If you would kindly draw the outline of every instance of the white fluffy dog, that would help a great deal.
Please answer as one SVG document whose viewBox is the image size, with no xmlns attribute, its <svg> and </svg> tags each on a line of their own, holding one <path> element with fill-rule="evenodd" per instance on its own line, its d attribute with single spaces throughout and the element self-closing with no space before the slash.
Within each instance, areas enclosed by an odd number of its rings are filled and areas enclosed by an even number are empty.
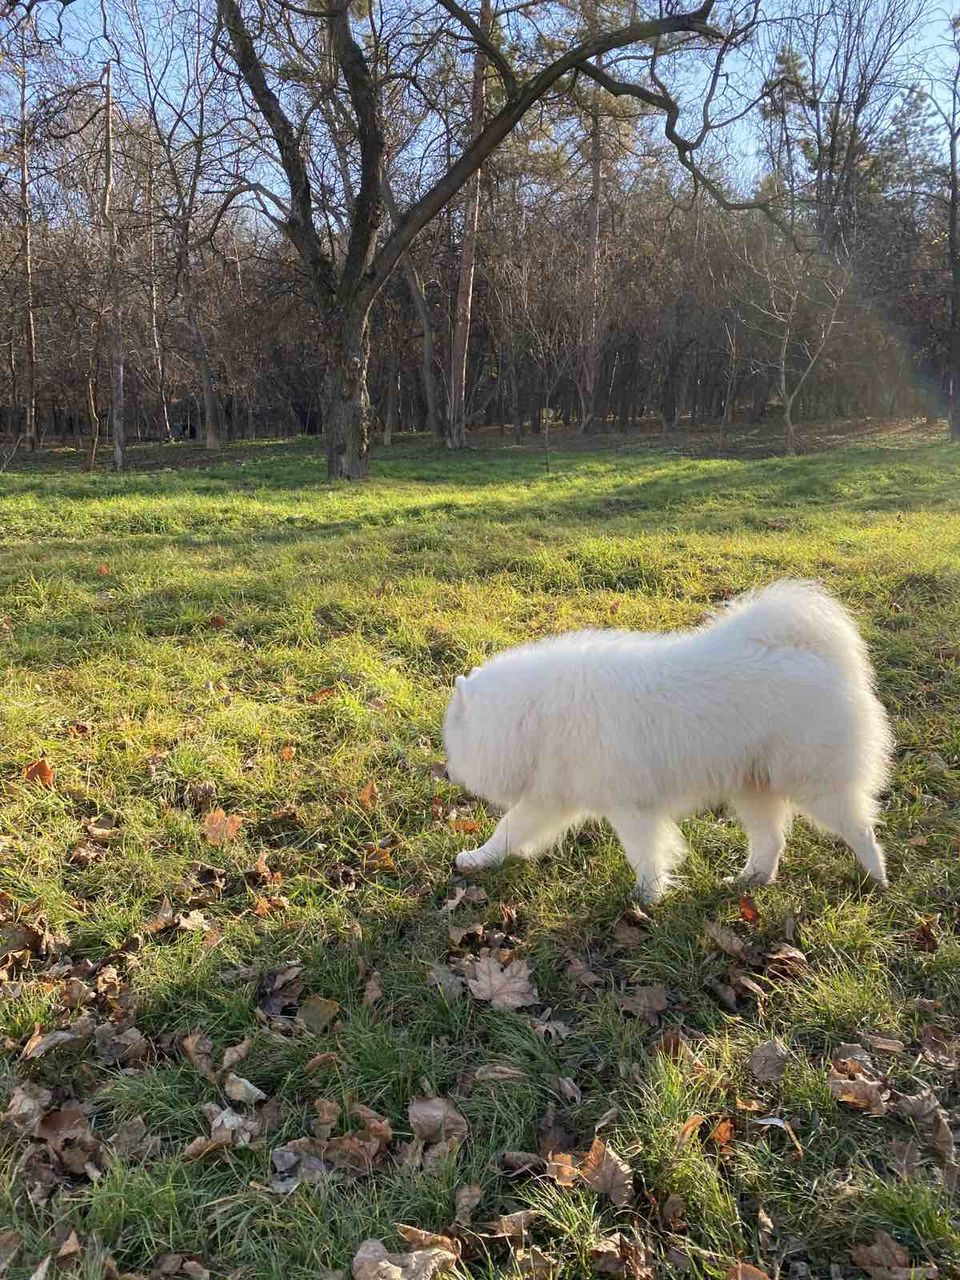
<svg viewBox="0 0 960 1280">
<path fill-rule="evenodd" d="M 878 794 L 887 782 L 892 741 L 886 713 L 873 691 L 873 674 L 864 642 L 844 608 L 816 583 L 786 580 L 737 598 L 704 625 L 689 632 L 649 633 L 592 630 L 565 634 L 503 652 L 456 682 L 443 725 L 449 777 L 506 811 L 488 842 L 456 858 L 461 872 L 499 865 L 509 855 L 535 857 L 585 818 L 602 817 L 611 823 L 636 874 L 639 897 L 652 901 L 661 896 L 686 848 L 675 820 L 725 801 L 739 815 L 750 841 L 743 877 L 754 884 L 773 881 L 792 817 L 797 811 L 849 845 L 870 878 L 886 886 L 884 854 L 874 835 Z"/>
</svg>

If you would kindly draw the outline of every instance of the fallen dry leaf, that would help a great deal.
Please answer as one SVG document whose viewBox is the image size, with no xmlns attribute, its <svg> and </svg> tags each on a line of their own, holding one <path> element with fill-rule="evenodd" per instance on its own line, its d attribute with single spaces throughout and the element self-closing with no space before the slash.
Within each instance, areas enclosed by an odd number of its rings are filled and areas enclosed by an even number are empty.
<svg viewBox="0 0 960 1280">
<path fill-rule="evenodd" d="M 483 1198 L 484 1192 L 481 1186 L 474 1184 L 467 1184 L 457 1188 L 455 1195 L 455 1223 L 465 1227 L 470 1226 L 473 1212 Z"/>
<path fill-rule="evenodd" d="M 803 976 L 809 967 L 805 954 L 797 948 L 787 943 L 781 943 L 770 950 L 765 958 L 766 971 L 771 978 L 783 981 L 795 980 Z"/>
<path fill-rule="evenodd" d="M 513 1150 L 507 1150 L 502 1153 L 500 1160 L 504 1168 L 512 1174 L 539 1173 L 543 1172 L 545 1167 L 545 1158 L 538 1153 Z"/>
<path fill-rule="evenodd" d="M 312 1033 L 319 1034 L 327 1030 L 341 1009 L 338 1001 L 322 997 L 318 995 L 311 995 L 300 1005 L 297 1015 L 298 1021 Z"/>
<path fill-rule="evenodd" d="M 458 1110 L 451 1099 L 444 1097 L 422 1097 L 411 1100 L 408 1106 L 408 1116 L 414 1137 L 426 1143 L 446 1142 L 450 1137 L 461 1141 L 467 1136 L 468 1128 L 467 1121 Z"/>
<path fill-rule="evenodd" d="M 550 1011 L 543 1017 L 532 1017 L 529 1021 L 532 1031 L 546 1041 L 558 1041 L 568 1038 L 572 1033 L 572 1028 L 566 1023 L 558 1019 L 553 1019 L 548 1016 Z"/>
<path fill-rule="evenodd" d="M 236 837 L 242 825 L 242 818 L 238 815 L 228 815 L 223 808 L 218 807 L 208 811 L 204 816 L 203 829 L 205 837 L 210 844 L 217 846 L 224 844 Z"/>
<path fill-rule="evenodd" d="M 186 1034 L 181 1041 L 181 1047 L 185 1056 L 202 1076 L 211 1081 L 216 1081 L 216 1073 L 213 1066 L 213 1042 L 200 1030 Z"/>
<path fill-rule="evenodd" d="M 669 1231 L 676 1232 L 685 1230 L 687 1226 L 686 1216 L 687 1212 L 685 1198 L 678 1193 L 670 1193 L 660 1207 L 660 1219 L 663 1226 Z"/>
<path fill-rule="evenodd" d="M 89 839 L 96 843 L 107 844 L 119 834 L 121 828 L 112 814 L 102 814 L 84 824 L 85 830 Z"/>
<path fill-rule="evenodd" d="M 89 1042 L 96 1028 L 96 1019 L 90 1014 L 83 1016 L 64 1028 L 42 1034 L 38 1026 L 24 1046 L 21 1055 L 22 1060 L 27 1061 L 37 1060 L 55 1049 L 67 1046 L 85 1045 Z"/>
<path fill-rule="evenodd" d="M 417 1249 L 407 1254 L 390 1253 L 379 1240 L 368 1239 L 361 1244 L 352 1261 L 352 1280 L 431 1280 L 448 1272 L 458 1261 L 458 1252 L 439 1246 Z"/>
<path fill-rule="evenodd" d="M 686 1121 L 682 1127 L 678 1136 L 677 1143 L 677 1148 L 681 1149 L 688 1145 L 705 1122 L 705 1116 L 699 1114 L 695 1114 Z"/>
<path fill-rule="evenodd" d="M 296 1011 L 303 990 L 302 967 L 298 964 L 289 964 L 266 972 L 262 976 L 258 985 L 257 1004 L 261 1012 L 269 1017 L 292 1017 Z"/>
<path fill-rule="evenodd" d="M 53 1254 L 48 1254 L 41 1262 L 32 1273 L 29 1280 L 46 1280 L 53 1258 Z"/>
<path fill-rule="evenodd" d="M 623 1277 L 633 1280 L 656 1280 L 657 1274 L 652 1258 L 645 1246 L 620 1232 L 600 1240 L 589 1250 L 589 1260 L 595 1274 Z"/>
<path fill-rule="evenodd" d="M 512 1254 L 513 1276 L 532 1277 L 536 1280 L 554 1280 L 558 1272 L 558 1263 L 554 1258 L 535 1246 L 527 1248 L 516 1248 Z"/>
<path fill-rule="evenodd" d="M 56 773 L 45 756 L 41 756 L 26 766 L 23 775 L 26 782 L 35 782 L 46 788 L 52 788 Z"/>
<path fill-rule="evenodd" d="M 214 613 L 208 617 L 208 625 L 217 630 L 225 628 L 227 624 L 226 618 L 222 614 Z"/>
<path fill-rule="evenodd" d="M 872 1078 L 875 1070 L 868 1051 L 861 1045 L 854 1043 L 843 1043 L 836 1048 L 831 1056 L 831 1062 L 835 1070 L 851 1078 L 862 1077 Z"/>
<path fill-rule="evenodd" d="M 14 1087 L 10 1097 L 7 1110 L 3 1113 L 2 1120 L 18 1131 L 31 1136 L 36 1136 L 37 1129 L 44 1114 L 50 1107 L 52 1102 L 52 1093 L 47 1089 L 28 1081 Z"/>
<path fill-rule="evenodd" d="M 934 1264 L 911 1265 L 908 1251 L 900 1245 L 886 1231 L 877 1231 L 872 1243 L 858 1246 L 850 1252 L 851 1260 L 869 1274 L 872 1280 L 935 1280 L 939 1271 Z"/>
<path fill-rule="evenodd" d="M 731 1145 L 736 1135 L 735 1124 L 731 1118 L 725 1117 L 718 1121 L 712 1128 L 708 1136 L 707 1142 L 719 1150 L 721 1155 L 727 1155 L 731 1153 Z"/>
<path fill-rule="evenodd" d="M 232 1101 L 251 1106 L 266 1100 L 267 1095 L 248 1080 L 229 1071 L 224 1078 L 222 1087 L 227 1097 Z"/>
<path fill-rule="evenodd" d="M 956 1068 L 960 1056 L 956 1039 L 943 1029 L 932 1023 L 926 1023 L 921 1027 L 920 1036 L 921 1054 L 928 1062 L 952 1069 Z"/>
<path fill-rule="evenodd" d="M 647 936 L 647 931 L 650 923 L 649 918 L 638 908 L 631 908 L 621 914 L 614 925 L 613 934 L 614 941 L 620 946 L 631 950 L 641 945 Z"/>
<path fill-rule="evenodd" d="M 519 1068 L 505 1063 L 484 1064 L 477 1068 L 473 1074 L 473 1079 L 477 1082 L 514 1082 L 527 1080 L 527 1073 Z"/>
<path fill-rule="evenodd" d="M 920 1148 L 913 1138 L 903 1141 L 895 1140 L 890 1143 L 890 1151 L 892 1158 L 892 1166 L 898 1177 L 903 1180 L 907 1180 L 915 1176 L 920 1164 Z"/>
<path fill-rule="evenodd" d="M 296 750 L 293 745 L 288 744 L 281 749 L 279 754 L 282 762 L 287 763 L 291 762 L 295 758 Z"/>
<path fill-rule="evenodd" d="M 6 1231 L 0 1234 L 0 1277 L 2 1277 L 19 1252 L 22 1242 L 22 1236 L 14 1231 Z"/>
<path fill-rule="evenodd" d="M 383 999 L 384 993 L 381 985 L 379 972 L 373 971 L 367 980 L 364 987 L 363 1004 L 372 1005 Z"/>
<path fill-rule="evenodd" d="M 725 1280 L 769 1280 L 768 1273 L 751 1264 L 742 1262 L 736 1262 L 730 1266 L 726 1274 Z"/>
<path fill-rule="evenodd" d="M 894 1055 L 902 1053 L 905 1048 L 905 1043 L 897 1038 L 876 1034 L 866 1034 L 863 1038 L 869 1048 L 876 1052 Z"/>
<path fill-rule="evenodd" d="M 545 1159 L 544 1174 L 558 1185 L 564 1187 L 572 1187 L 576 1185 L 579 1175 L 579 1168 L 577 1158 L 570 1153 L 552 1150 L 548 1150 Z"/>
<path fill-rule="evenodd" d="M 658 1015 L 668 1007 L 668 996 L 666 987 L 660 983 L 644 986 L 637 986 L 619 996 L 617 1002 L 621 1010 L 646 1019 L 652 1026 L 658 1021 Z"/>
<path fill-rule="evenodd" d="M 334 687 L 325 687 L 312 692 L 306 696 L 306 701 L 311 704 L 319 704 L 324 702 L 335 696 L 338 690 Z"/>
<path fill-rule="evenodd" d="M 739 1012 L 739 1006 L 737 1000 L 737 994 L 733 987 L 716 979 L 708 979 L 704 985 L 725 1009 L 735 1014 Z"/>
<path fill-rule="evenodd" d="M 359 792 L 359 800 L 364 809 L 371 811 L 375 808 L 379 797 L 379 789 L 374 781 L 370 780 Z"/>
<path fill-rule="evenodd" d="M 761 1082 L 771 1083 L 777 1082 L 782 1078 L 788 1056 L 788 1049 L 778 1039 L 771 1039 L 757 1046 L 751 1054 L 748 1064 L 748 1068 L 755 1079 Z"/>
<path fill-rule="evenodd" d="M 740 899 L 739 908 L 740 918 L 745 922 L 751 925 L 755 925 L 759 922 L 760 914 L 755 902 L 749 894 L 743 894 Z"/>
<path fill-rule="evenodd" d="M 448 823 L 452 832 L 459 834 L 477 834 L 481 829 L 481 825 L 479 821 L 471 819 L 453 819 Z"/>
<path fill-rule="evenodd" d="M 940 940 L 937 928 L 940 921 L 940 915 L 936 914 L 922 919 L 914 929 L 908 933 L 907 937 L 914 949 L 925 952 L 932 953 L 939 948 Z"/>
<path fill-rule="evenodd" d="M 221 1063 L 221 1071 L 228 1072 L 246 1058 L 253 1043 L 249 1037 L 245 1037 L 242 1041 L 235 1045 L 227 1047 L 224 1051 Z"/>
<path fill-rule="evenodd" d="M 902 1117 L 913 1121 L 924 1138 L 926 1144 L 945 1163 L 953 1163 L 955 1142 L 946 1113 L 935 1093 L 927 1088 L 914 1095 L 899 1095 L 892 1105 L 895 1112 Z"/>
<path fill-rule="evenodd" d="M 663 1030 L 654 1038 L 649 1047 L 650 1051 L 661 1053 L 673 1061 L 693 1063 L 696 1059 L 692 1047 L 680 1028 L 676 1027 L 668 1027 Z"/>
<path fill-rule="evenodd" d="M 514 960 L 504 966 L 489 952 L 484 952 L 473 965 L 473 976 L 468 978 L 468 985 L 473 995 L 479 1000 L 488 1002 L 495 1008 L 519 1008 L 536 1003 L 540 1000 L 537 990 L 530 980 L 529 966 L 524 961 Z"/>
<path fill-rule="evenodd" d="M 75 1230 L 72 1229 L 60 1245 L 56 1257 L 58 1263 L 70 1263 L 78 1256 L 81 1251 L 81 1244 Z"/>
<path fill-rule="evenodd" d="M 749 952 L 749 946 L 732 929 L 716 922 L 708 922 L 705 927 L 705 932 L 708 938 L 717 949 L 737 960 L 746 962 Z"/>
<path fill-rule="evenodd" d="M 534 1209 L 525 1209 L 511 1213 L 500 1215 L 489 1224 L 484 1233 L 492 1237 L 513 1240 L 523 1240 L 531 1229 L 534 1222 L 540 1215 L 539 1211 Z"/>
<path fill-rule="evenodd" d="M 599 1138 L 595 1138 L 589 1150 L 580 1165 L 580 1175 L 584 1182 L 594 1190 L 606 1195 L 614 1206 L 621 1208 L 632 1202 L 634 1195 L 633 1175 L 628 1163 Z"/>
<path fill-rule="evenodd" d="M 326 1139 L 299 1138 L 271 1151 L 271 1161 L 275 1170 L 269 1184 L 270 1190 L 278 1194 L 289 1194 L 302 1184 L 315 1185 L 331 1176 L 332 1166 L 323 1159 L 326 1146 Z"/>
<path fill-rule="evenodd" d="M 109 1144 L 121 1158 L 130 1161 L 144 1161 L 158 1154 L 161 1146 L 160 1137 L 148 1134 L 146 1122 L 141 1115 L 124 1122 L 108 1140 Z"/>
<path fill-rule="evenodd" d="M 427 979 L 428 985 L 437 987 L 448 1000 L 459 999 L 464 993 L 464 980 L 453 972 L 447 965 L 431 962 L 428 966 Z"/>
<path fill-rule="evenodd" d="M 322 1068 L 335 1066 L 339 1064 L 339 1054 L 334 1051 L 324 1051 L 313 1056 L 304 1064 L 304 1070 L 308 1072 L 315 1071 Z"/>
<path fill-rule="evenodd" d="M 831 1097 L 869 1115 L 882 1116 L 887 1112 L 886 1102 L 890 1091 L 879 1081 L 860 1076 L 850 1078 L 831 1070 L 827 1080 Z"/>
<path fill-rule="evenodd" d="M 460 1242 L 448 1236 L 431 1232 L 405 1224 L 397 1223 L 396 1228 L 397 1232 L 406 1243 L 414 1248 L 426 1248 L 437 1247 L 446 1249 L 459 1256 L 460 1250 Z"/>
<path fill-rule="evenodd" d="M 319 1098 L 314 1100 L 314 1108 L 317 1114 L 311 1126 L 316 1137 L 326 1140 L 331 1136 L 333 1129 L 338 1122 L 341 1114 L 341 1106 L 332 1099 Z"/>
</svg>

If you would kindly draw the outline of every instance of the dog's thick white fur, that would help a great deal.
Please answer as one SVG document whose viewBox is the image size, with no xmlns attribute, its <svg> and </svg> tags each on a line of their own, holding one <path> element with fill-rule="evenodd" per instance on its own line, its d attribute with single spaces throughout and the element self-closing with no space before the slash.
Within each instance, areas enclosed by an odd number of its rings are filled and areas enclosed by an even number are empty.
<svg viewBox="0 0 960 1280">
<path fill-rule="evenodd" d="M 736 599 L 698 630 L 670 633 L 582 630 L 505 651 L 468 675 L 458 677 L 445 717 L 444 734 L 450 778 L 506 811 L 488 842 L 456 858 L 461 872 L 498 865 L 509 855 L 535 857 L 583 819 L 605 817 L 612 825 L 636 874 L 639 897 L 651 902 L 661 895 L 686 847 L 675 820 L 724 801 L 734 808 L 750 839 L 743 877 L 754 884 L 773 881 L 792 817 L 799 812 L 849 845 L 872 880 L 886 886 L 885 860 L 874 833 L 878 795 L 887 781 L 892 742 L 887 716 L 873 689 L 873 674 L 864 642 L 847 611 L 816 583 L 786 580 Z"/>
</svg>

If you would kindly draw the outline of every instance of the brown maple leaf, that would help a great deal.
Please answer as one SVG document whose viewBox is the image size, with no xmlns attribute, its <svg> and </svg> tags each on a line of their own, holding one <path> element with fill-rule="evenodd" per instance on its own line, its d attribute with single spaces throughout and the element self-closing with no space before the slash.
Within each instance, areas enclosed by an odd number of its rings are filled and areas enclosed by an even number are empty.
<svg viewBox="0 0 960 1280">
<path fill-rule="evenodd" d="M 536 987 L 531 983 L 529 968 L 525 961 L 513 960 L 504 966 L 489 952 L 484 952 L 472 966 L 473 976 L 468 976 L 468 985 L 473 995 L 479 1000 L 488 1002 L 495 1008 L 520 1008 L 539 1002 L 539 997 Z"/>
</svg>

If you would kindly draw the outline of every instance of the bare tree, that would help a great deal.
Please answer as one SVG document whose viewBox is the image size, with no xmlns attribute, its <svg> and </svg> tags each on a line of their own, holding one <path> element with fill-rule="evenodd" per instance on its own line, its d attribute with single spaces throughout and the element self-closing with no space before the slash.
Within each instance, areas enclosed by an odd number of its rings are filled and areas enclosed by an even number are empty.
<svg viewBox="0 0 960 1280">
<path fill-rule="evenodd" d="M 328 437 L 328 468 L 331 478 L 357 478 L 366 473 L 370 430 L 369 404 L 366 387 L 367 327 L 372 302 L 415 237 L 467 182 L 525 115 L 573 71 L 590 69 L 593 59 L 609 51 L 684 33 L 724 41 L 707 25 L 715 0 L 685 14 L 633 22 L 574 43 L 537 73 L 524 77 L 456 0 L 443 0 L 443 7 L 456 16 L 464 31 L 491 61 L 503 85 L 504 102 L 454 163 L 445 169 L 382 239 L 384 138 L 376 72 L 352 30 L 348 3 L 338 3 L 322 15 L 329 49 L 348 91 L 359 158 L 359 178 L 352 206 L 346 252 L 338 264 L 324 244 L 314 217 L 314 192 L 295 127 L 272 85 L 238 0 L 216 0 L 238 70 L 273 137 L 289 189 L 289 203 L 282 224 L 304 262 L 326 329 L 325 427 Z M 667 111 L 670 125 L 675 125 L 680 111 L 661 81 L 655 96 Z M 265 22 L 271 5 L 261 0 L 258 20 Z"/>
</svg>

